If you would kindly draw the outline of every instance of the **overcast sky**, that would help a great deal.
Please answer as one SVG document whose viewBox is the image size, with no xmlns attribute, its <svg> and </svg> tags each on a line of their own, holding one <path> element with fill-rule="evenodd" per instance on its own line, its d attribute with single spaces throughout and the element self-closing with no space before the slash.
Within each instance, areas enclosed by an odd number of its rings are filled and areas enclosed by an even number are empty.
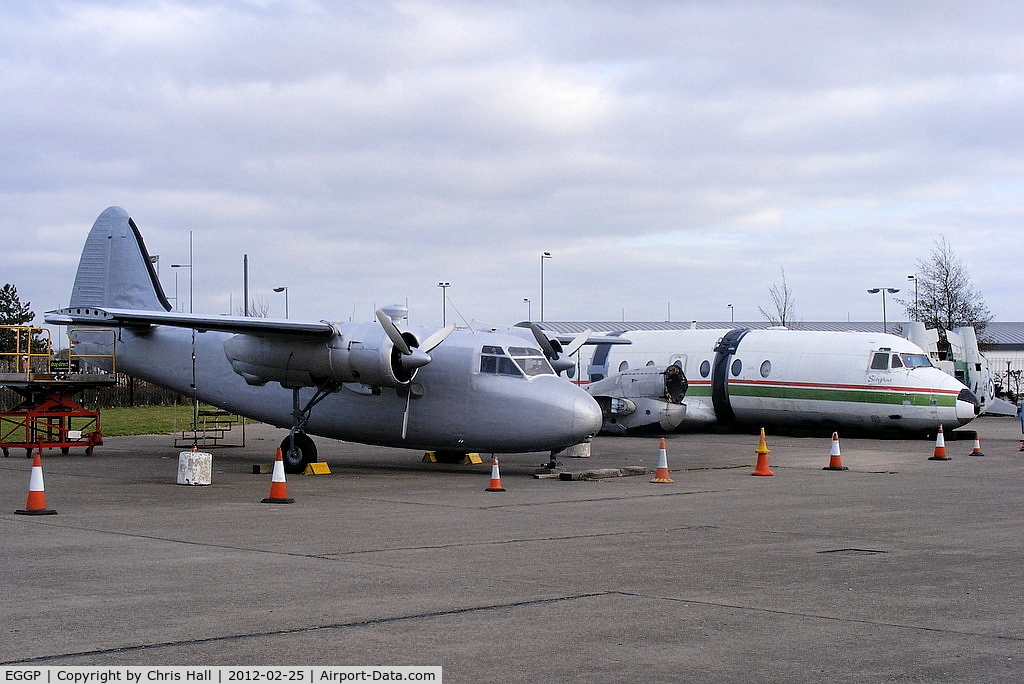
<svg viewBox="0 0 1024 684">
<path fill-rule="evenodd" d="M 12 282 L 37 314 L 67 304 L 82 244 L 93 221 L 110 204 L 130 212 L 159 261 L 164 288 L 188 310 L 188 272 L 168 265 L 188 262 L 192 230 L 195 312 L 224 313 L 242 306 L 243 254 L 248 254 L 250 293 L 284 318 L 284 297 L 272 288 L 287 285 L 291 319 L 370 320 L 375 306 L 408 302 L 412 324 L 440 325 L 443 281 L 449 283 L 447 317 L 509 323 L 540 316 L 542 252 L 546 320 L 730 320 L 758 320 L 784 270 L 798 320 L 881 320 L 881 301 L 866 288 L 897 287 L 913 299 L 907 276 L 944 234 L 998 321 L 1024 321 L 1024 13 L 1017 2 L 812 2 L 808 1 L 604 2 L 311 2 L 102 2 L 6 1 L 0 10 L 0 282 Z M 905 310 L 889 298 L 888 319 L 902 319 Z"/>
</svg>

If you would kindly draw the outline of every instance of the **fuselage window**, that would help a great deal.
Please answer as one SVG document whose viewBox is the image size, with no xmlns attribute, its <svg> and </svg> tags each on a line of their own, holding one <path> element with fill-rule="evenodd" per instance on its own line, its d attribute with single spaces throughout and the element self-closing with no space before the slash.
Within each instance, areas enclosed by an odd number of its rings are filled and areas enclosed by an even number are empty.
<svg viewBox="0 0 1024 684">
<path fill-rule="evenodd" d="M 623 361 L 619 364 L 618 368 L 618 372 L 623 372 L 627 370 L 628 370 L 629 366 L 627 361 Z"/>
<path fill-rule="evenodd" d="M 731 372 L 734 377 L 738 377 L 742 370 L 742 361 L 739 359 L 735 359 L 731 366 Z"/>
<path fill-rule="evenodd" d="M 504 350 L 500 346 L 485 345 L 482 349 L 481 355 L 480 372 L 489 374 L 522 377 L 522 374 L 514 362 L 506 356 Z"/>
<path fill-rule="evenodd" d="M 771 372 L 772 366 L 770 360 L 764 360 L 760 367 L 760 375 L 764 378 L 768 378 Z"/>
<path fill-rule="evenodd" d="M 703 360 L 699 368 L 699 373 L 702 378 L 706 378 L 710 375 L 711 365 L 709 360 Z"/>
<path fill-rule="evenodd" d="M 885 352 L 876 352 L 873 356 L 870 366 L 870 370 L 887 370 L 889 366 L 889 354 Z"/>
</svg>

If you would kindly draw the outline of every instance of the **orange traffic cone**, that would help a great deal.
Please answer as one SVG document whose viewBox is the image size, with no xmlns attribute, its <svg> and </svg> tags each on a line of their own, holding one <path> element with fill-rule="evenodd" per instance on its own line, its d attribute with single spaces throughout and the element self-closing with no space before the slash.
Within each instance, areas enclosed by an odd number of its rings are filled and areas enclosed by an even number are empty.
<svg viewBox="0 0 1024 684">
<path fill-rule="evenodd" d="M 841 471 L 848 470 L 848 468 L 842 465 L 839 439 L 837 431 L 832 434 L 832 443 L 830 455 L 829 465 L 823 468 L 823 470 L 828 470 Z"/>
<path fill-rule="evenodd" d="M 770 469 L 768 455 L 770 452 L 766 444 L 764 428 L 761 428 L 759 443 L 755 451 L 757 454 L 757 460 L 755 468 L 750 475 L 761 476 L 772 476 L 775 474 Z"/>
<path fill-rule="evenodd" d="M 276 451 L 272 479 L 269 496 L 261 500 L 261 503 L 266 503 L 289 504 L 294 502 L 294 499 L 288 497 L 284 467 L 281 449 L 279 447 Z"/>
<path fill-rule="evenodd" d="M 980 439 L 977 433 L 975 433 L 975 436 L 973 448 L 969 455 L 972 456 L 984 456 L 984 454 L 981 450 L 980 443 Z"/>
<path fill-rule="evenodd" d="M 667 462 L 666 440 L 661 437 L 660 441 L 658 462 L 654 479 L 649 482 L 654 483 L 674 483 L 670 476 L 670 473 Z"/>
<path fill-rule="evenodd" d="M 938 429 L 934 450 L 933 456 L 929 457 L 929 460 L 952 460 L 946 453 L 945 443 L 943 429 L 941 424 Z"/>
<path fill-rule="evenodd" d="M 57 514 L 57 510 L 46 509 L 44 485 L 41 463 L 41 449 L 39 449 L 34 457 L 33 464 L 31 470 L 28 495 L 25 509 L 20 509 L 15 511 L 16 514 L 28 515 L 52 515 Z"/>
<path fill-rule="evenodd" d="M 500 479 L 499 466 L 497 458 L 492 455 L 491 472 L 491 477 L 489 485 L 485 491 L 494 492 L 502 492 L 506 491 L 502 486 Z"/>
</svg>

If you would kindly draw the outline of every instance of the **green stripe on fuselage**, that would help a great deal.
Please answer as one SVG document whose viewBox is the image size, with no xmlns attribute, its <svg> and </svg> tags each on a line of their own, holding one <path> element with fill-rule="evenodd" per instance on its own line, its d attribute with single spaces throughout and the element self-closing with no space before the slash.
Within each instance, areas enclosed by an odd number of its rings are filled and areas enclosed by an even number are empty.
<svg viewBox="0 0 1024 684">
<path fill-rule="evenodd" d="M 874 390 L 846 388 L 801 387 L 755 384 L 739 384 L 730 382 L 728 386 L 728 396 L 733 397 L 742 397 L 768 399 L 780 399 L 802 401 L 826 401 L 875 404 L 954 407 L 957 399 L 956 395 L 950 394 L 919 392 L 887 391 L 882 388 Z M 686 395 L 697 397 L 711 397 L 711 385 L 690 385 Z"/>
</svg>

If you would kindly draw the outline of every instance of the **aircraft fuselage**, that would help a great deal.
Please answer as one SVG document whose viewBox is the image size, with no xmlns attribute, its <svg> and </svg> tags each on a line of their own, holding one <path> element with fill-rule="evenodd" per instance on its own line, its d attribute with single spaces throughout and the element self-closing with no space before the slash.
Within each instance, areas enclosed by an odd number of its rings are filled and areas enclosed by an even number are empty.
<svg viewBox="0 0 1024 684">
<path fill-rule="evenodd" d="M 940 424 L 950 429 L 967 423 L 977 415 L 977 399 L 961 382 L 928 364 L 925 352 L 908 340 L 889 334 L 787 330 L 721 329 L 670 331 L 627 331 L 621 334 L 632 342 L 628 345 L 597 345 L 589 358 L 583 357 L 584 380 L 594 381 L 628 368 L 677 366 L 683 367 L 689 386 L 684 402 L 688 408 L 681 429 L 694 428 L 718 423 L 727 424 L 850 428 L 871 433 L 894 432 L 926 433 L 935 431 Z"/>
<path fill-rule="evenodd" d="M 511 347 L 522 346 L 522 339 L 489 333 L 481 335 L 458 329 L 431 353 L 432 361 L 418 371 L 409 386 L 384 388 L 347 382 L 316 406 L 305 429 L 311 434 L 371 444 L 419 449 L 511 453 L 559 449 L 582 441 L 597 431 L 601 414 L 593 398 L 553 374 L 528 377 L 480 372 L 481 345 Z M 158 326 L 147 328 L 121 327 L 114 352 L 118 370 L 192 396 L 192 379 L 199 400 L 279 427 L 289 427 L 293 421 L 293 391 L 273 382 L 253 387 L 234 371 L 225 354 L 225 344 L 233 335 L 219 331 L 197 332 L 181 328 Z M 308 386 L 299 390 L 302 403 L 308 401 L 314 390 Z M 408 402 L 408 421 L 405 439 L 400 435 Z M 196 368 L 192 368 L 193 337 Z M 103 336 L 92 336 L 95 345 Z"/>
</svg>

